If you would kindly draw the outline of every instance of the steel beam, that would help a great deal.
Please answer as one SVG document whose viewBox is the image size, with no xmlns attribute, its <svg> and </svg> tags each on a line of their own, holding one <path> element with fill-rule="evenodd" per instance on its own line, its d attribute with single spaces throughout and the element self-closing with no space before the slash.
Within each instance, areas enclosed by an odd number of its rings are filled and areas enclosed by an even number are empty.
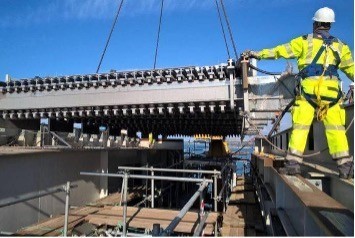
<svg viewBox="0 0 355 238">
<path fill-rule="evenodd" d="M 103 106 L 115 106 L 134 105 L 180 103 L 220 101 L 229 101 L 229 85 L 227 81 L 209 81 L 205 82 L 193 81 L 180 83 L 175 82 L 168 85 L 144 85 L 137 87 L 128 86 L 124 87 L 91 88 L 79 90 L 77 89 L 73 90 L 53 91 L 42 91 L 35 94 L 5 94 L 0 97 L 0 111 L 9 110 L 44 109 L 53 108 L 73 108 Z M 94 96 L 97 100 L 92 100 Z"/>
<path fill-rule="evenodd" d="M 111 126 L 149 133 L 172 135 L 178 134 L 191 135 L 198 133 L 215 134 L 224 136 L 256 133 L 243 118 L 243 112 L 255 111 L 268 112 L 279 111 L 288 103 L 289 91 L 286 86 L 296 82 L 292 77 L 285 78 L 281 81 L 272 76 L 248 77 L 246 65 L 244 61 L 244 74 L 239 76 L 235 65 L 230 60 L 229 64 L 223 64 L 215 66 L 170 68 L 151 70 L 140 70 L 119 72 L 115 71 L 99 74 L 74 75 L 51 77 L 40 77 L 18 80 L 10 80 L 5 84 L 0 85 L 0 128 L 3 127 L 1 120 L 8 121 L 19 121 L 18 125 L 23 129 L 27 125 L 26 121 L 46 117 L 53 119 L 88 123 L 104 121 Z"/>
<path fill-rule="evenodd" d="M 352 212 L 316 187 L 301 176 L 294 176 L 280 175 L 272 165 L 273 163 L 271 159 L 257 155 L 253 155 L 253 163 L 263 184 L 267 190 L 273 202 L 274 206 L 278 213 L 285 230 L 289 234 L 296 234 L 299 236 L 354 236 L 354 218 Z"/>
</svg>

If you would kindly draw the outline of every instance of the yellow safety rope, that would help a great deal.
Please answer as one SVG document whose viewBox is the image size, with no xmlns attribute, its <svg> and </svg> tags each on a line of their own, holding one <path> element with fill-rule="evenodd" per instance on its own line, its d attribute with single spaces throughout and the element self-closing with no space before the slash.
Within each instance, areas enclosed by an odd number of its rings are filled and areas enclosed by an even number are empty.
<svg viewBox="0 0 355 238">
<path fill-rule="evenodd" d="M 320 90 L 321 92 L 321 86 L 324 80 L 324 75 L 326 70 L 328 66 L 327 63 L 328 49 L 328 45 L 326 45 L 325 54 L 323 65 L 323 71 L 321 76 L 319 77 L 318 82 L 315 88 L 314 89 L 314 93 L 316 96 L 316 103 L 318 106 L 318 108 L 316 108 L 316 117 L 318 121 L 323 121 L 327 114 L 327 110 L 328 112 L 330 102 L 324 101 L 321 100 L 321 95 Z"/>
</svg>

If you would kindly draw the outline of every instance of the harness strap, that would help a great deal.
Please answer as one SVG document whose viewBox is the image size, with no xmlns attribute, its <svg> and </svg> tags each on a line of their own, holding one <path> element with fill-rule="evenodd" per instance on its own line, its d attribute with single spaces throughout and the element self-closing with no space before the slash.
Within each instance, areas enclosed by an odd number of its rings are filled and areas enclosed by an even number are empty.
<svg viewBox="0 0 355 238">
<path fill-rule="evenodd" d="M 301 92 L 304 97 L 313 107 L 315 109 L 319 108 L 319 105 L 312 99 L 317 99 L 317 95 L 311 94 L 306 93 L 303 88 L 302 86 L 301 88 Z M 325 96 L 321 96 L 322 101 L 323 100 L 330 101 L 329 106 L 329 108 L 337 104 L 342 97 L 342 93 L 340 89 L 339 88 L 337 98 L 333 98 Z"/>
<path fill-rule="evenodd" d="M 314 94 L 309 94 L 304 91 L 303 87 L 301 87 L 301 93 L 314 109 L 315 109 L 317 120 L 322 121 L 326 117 L 328 109 L 332 107 L 338 103 L 342 96 L 342 92 L 338 86 L 338 93 L 337 98 L 333 98 L 320 95 L 320 88 L 324 80 L 324 76 L 328 76 L 332 77 L 333 75 L 339 77 L 337 71 L 340 60 L 339 53 L 332 48 L 332 43 L 337 39 L 331 36 L 324 38 L 322 34 L 323 43 L 322 45 L 313 59 L 312 62 L 300 71 L 299 74 L 302 78 L 305 78 L 315 76 L 320 76 L 318 83 L 314 90 Z M 336 65 L 328 65 L 326 64 L 328 49 L 329 48 L 334 52 L 336 60 Z M 323 64 L 316 64 L 324 50 L 326 50 L 325 55 L 325 59 Z"/>
<path fill-rule="evenodd" d="M 311 65 L 313 64 L 317 64 L 316 63 L 320 57 L 321 55 L 324 51 L 326 47 L 325 48 L 324 43 L 319 50 L 316 55 L 313 59 L 311 63 Z"/>
<path fill-rule="evenodd" d="M 309 77 L 316 76 L 320 76 L 323 72 L 325 76 L 335 76 L 339 77 L 339 75 L 337 71 L 339 65 L 341 61 L 338 51 L 334 49 L 334 48 L 331 44 L 337 40 L 337 38 L 331 36 L 327 38 L 323 38 L 323 44 L 309 65 L 308 65 L 299 72 L 299 77 L 300 75 L 303 79 Z M 317 63 L 317 62 L 322 54 L 326 48 L 327 47 L 329 47 L 334 53 L 336 60 L 336 65 L 329 65 L 325 71 L 324 70 L 324 65 L 318 64 Z M 312 53 L 312 49 L 308 49 L 308 51 L 307 56 L 311 51 Z"/>
</svg>

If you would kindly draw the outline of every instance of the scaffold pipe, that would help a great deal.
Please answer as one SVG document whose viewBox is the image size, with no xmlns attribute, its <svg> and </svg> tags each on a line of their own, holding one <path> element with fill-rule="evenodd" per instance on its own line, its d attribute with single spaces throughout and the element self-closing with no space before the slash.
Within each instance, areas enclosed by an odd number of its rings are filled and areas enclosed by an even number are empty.
<svg viewBox="0 0 355 238">
<path fill-rule="evenodd" d="M 193 182 L 197 183 L 202 182 L 212 183 L 214 181 L 211 179 L 206 179 L 179 177 L 158 176 L 141 175 L 133 174 L 129 174 L 128 176 L 129 178 L 140 179 L 147 179 L 162 180 L 168 181 L 187 182 Z M 119 177 L 123 178 L 125 176 L 122 174 L 105 173 L 87 172 L 80 172 L 80 175 L 93 176 L 112 177 Z"/>
<path fill-rule="evenodd" d="M 7 199 L 0 202 L 0 208 L 16 204 L 22 202 L 41 197 L 52 194 L 60 192 L 64 192 L 66 190 L 62 187 L 60 188 L 53 188 L 45 190 L 46 191 L 35 192 L 20 196 L 19 197 L 18 199 Z M 71 185 L 70 188 L 75 188 L 78 186 L 76 185 Z"/>
<path fill-rule="evenodd" d="M 207 181 L 203 181 L 200 186 L 198 190 L 195 193 L 185 205 L 179 213 L 168 226 L 163 232 L 162 236 L 167 236 L 171 234 L 192 206 L 197 199 L 198 199 L 200 195 L 206 187 L 207 187 L 208 183 Z"/>
<path fill-rule="evenodd" d="M 221 172 L 220 171 L 208 170 L 197 170 L 179 169 L 173 169 L 161 168 L 157 168 L 149 167 L 151 168 L 143 167 L 136 167 L 122 166 L 118 166 L 118 169 L 121 170 L 146 171 L 164 172 L 168 172 L 187 173 L 194 173 L 213 174 L 221 174 Z"/>
</svg>

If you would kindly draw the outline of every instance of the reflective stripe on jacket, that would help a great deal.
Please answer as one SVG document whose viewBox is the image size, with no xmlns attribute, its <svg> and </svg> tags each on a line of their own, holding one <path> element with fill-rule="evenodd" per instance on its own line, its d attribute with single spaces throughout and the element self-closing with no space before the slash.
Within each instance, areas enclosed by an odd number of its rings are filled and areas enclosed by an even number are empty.
<svg viewBox="0 0 355 238">
<path fill-rule="evenodd" d="M 311 34 L 295 38 L 288 43 L 277 46 L 275 48 L 265 49 L 258 52 L 258 56 L 262 59 L 276 59 L 280 58 L 291 59 L 297 59 L 298 69 L 301 70 L 305 67 L 310 64 L 323 44 L 323 40 L 321 38 L 315 37 Z M 350 80 L 354 81 L 354 63 L 351 52 L 349 46 L 337 39 L 330 46 L 330 50 L 328 50 L 327 65 L 337 65 L 340 70 L 345 73 Z M 324 51 L 318 59 L 317 64 L 322 64 L 324 63 L 326 51 Z M 338 54 L 341 62 L 337 62 L 336 54 Z"/>
</svg>

